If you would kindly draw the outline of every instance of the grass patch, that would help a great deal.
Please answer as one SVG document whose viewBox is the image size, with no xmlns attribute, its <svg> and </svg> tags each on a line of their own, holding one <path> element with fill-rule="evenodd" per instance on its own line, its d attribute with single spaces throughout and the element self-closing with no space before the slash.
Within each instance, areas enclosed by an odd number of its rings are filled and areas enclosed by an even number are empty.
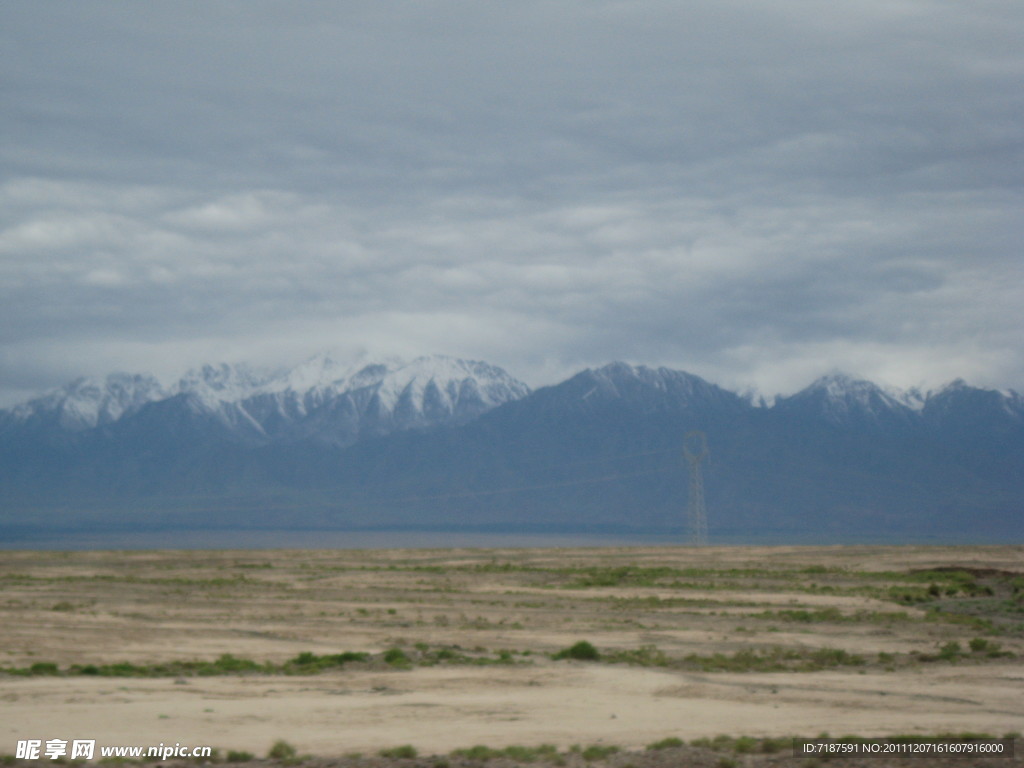
<svg viewBox="0 0 1024 768">
<path fill-rule="evenodd" d="M 137 664 L 129 662 L 102 664 L 72 665 L 61 670 L 56 663 L 42 661 L 33 663 L 30 667 L 0 667 L 0 673 L 15 676 L 74 676 L 79 675 L 109 677 L 181 677 L 250 674 L 285 675 L 312 675 L 331 671 L 352 663 L 381 663 L 396 669 L 409 669 L 415 666 L 431 666 L 439 664 L 490 665 L 529 664 L 529 651 L 501 649 L 492 652 L 482 648 L 467 652 L 457 646 L 430 647 L 425 644 L 418 644 L 415 650 L 393 647 L 378 655 L 361 652 L 346 652 L 320 655 L 309 651 L 303 652 L 281 664 L 270 662 L 261 663 L 247 658 L 224 654 L 212 661 L 184 660 L 153 664 Z"/>
<path fill-rule="evenodd" d="M 418 756 L 418 751 L 414 746 L 406 744 L 401 746 L 381 750 L 378 752 L 379 756 L 389 758 L 400 758 L 413 759 Z"/>
<path fill-rule="evenodd" d="M 653 751 L 680 747 L 684 746 L 684 742 L 679 737 L 668 737 L 657 742 L 647 745 L 646 749 L 649 751 Z"/>
<path fill-rule="evenodd" d="M 283 664 L 284 673 L 309 674 L 320 672 L 335 667 L 340 667 L 352 662 L 364 662 L 370 658 L 370 654 L 361 652 L 345 652 L 337 654 L 318 655 L 311 652 L 303 652 Z"/>
<path fill-rule="evenodd" d="M 747 615 L 746 618 L 808 624 L 827 623 L 862 623 L 885 624 L 896 622 L 915 621 L 920 619 L 912 619 L 906 612 L 882 611 L 868 611 L 862 610 L 847 614 L 834 607 L 812 610 L 800 609 L 768 610 Z"/>
<path fill-rule="evenodd" d="M 409 668 L 412 664 L 411 660 L 402 648 L 392 647 L 383 654 L 383 661 L 387 664 L 399 668 Z"/>
<path fill-rule="evenodd" d="M 610 663 L 625 663 L 638 666 L 651 667 L 667 667 L 673 664 L 670 658 L 654 645 L 646 645 L 636 649 L 617 650 L 605 654 L 604 660 Z"/>
<path fill-rule="evenodd" d="M 768 649 L 742 649 L 730 655 L 720 653 L 708 656 L 690 655 L 684 658 L 686 665 L 708 672 L 719 671 L 739 672 L 756 671 L 760 672 L 783 671 L 814 671 L 843 666 L 861 666 L 867 663 L 865 657 L 839 649 L 788 649 L 776 646 Z"/>
<path fill-rule="evenodd" d="M 846 666 L 862 666 L 868 664 L 865 657 L 839 649 L 826 648 L 814 649 L 789 649 L 777 646 L 759 649 L 742 649 L 731 654 L 718 653 L 711 655 L 691 654 L 682 658 L 669 657 L 652 644 L 633 650 L 617 650 L 599 656 L 599 660 L 609 663 L 624 663 L 642 666 L 700 670 L 704 672 L 759 672 L 790 671 L 807 672 Z M 567 658 L 557 654 L 552 658 Z"/>
<path fill-rule="evenodd" d="M 41 675 L 60 676 L 87 675 L 109 677 L 170 677 L 209 676 L 227 674 L 258 673 L 270 673 L 282 671 L 279 666 L 268 663 L 264 664 L 249 659 L 237 657 L 230 654 L 224 654 L 213 661 L 175 661 L 153 664 L 135 664 L 130 662 L 96 665 L 72 665 L 62 670 L 53 662 L 37 662 L 26 668 L 0 668 L 0 672 L 12 675 L 27 676 Z"/>
<path fill-rule="evenodd" d="M 580 744 L 576 744 L 570 747 L 569 752 L 580 755 L 585 761 L 589 762 L 608 759 L 607 758 L 620 752 L 621 748 L 615 745 L 611 745 L 593 744 L 583 748 Z"/>
<path fill-rule="evenodd" d="M 543 744 L 537 747 L 511 746 L 500 749 L 491 748 L 485 745 L 479 745 L 466 749 L 458 749 L 451 752 L 451 756 L 484 762 L 494 759 L 502 758 L 524 763 L 531 763 L 541 761 L 552 761 L 557 757 L 558 753 L 557 747 L 549 744 Z"/>
<path fill-rule="evenodd" d="M 776 754 L 781 753 L 792 746 L 794 740 L 789 737 L 754 737 L 743 735 L 737 736 L 719 735 L 713 738 L 699 738 L 690 742 L 691 746 L 709 749 L 718 752 L 724 752 L 736 754 Z"/>
<path fill-rule="evenodd" d="M 718 653 L 710 655 L 691 654 L 681 658 L 670 657 L 653 645 L 646 645 L 636 649 L 624 649 L 601 653 L 587 641 L 582 641 L 551 656 L 555 660 L 571 659 L 609 663 L 624 663 L 639 666 L 699 670 L 703 672 L 766 672 L 783 671 L 810 672 L 840 667 L 854 667 L 867 665 L 868 661 L 864 656 L 835 648 L 797 649 L 775 646 L 768 648 L 741 649 L 731 654 Z M 941 658 L 945 661 L 961 657 L 949 650 Z"/>
</svg>

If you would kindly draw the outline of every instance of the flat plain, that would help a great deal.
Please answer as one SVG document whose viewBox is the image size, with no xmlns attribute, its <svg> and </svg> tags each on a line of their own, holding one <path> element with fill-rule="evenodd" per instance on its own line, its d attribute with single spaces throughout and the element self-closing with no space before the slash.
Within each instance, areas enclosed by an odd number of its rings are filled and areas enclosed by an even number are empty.
<svg viewBox="0 0 1024 768">
<path fill-rule="evenodd" d="M 1024 547 L 679 547 L 643 548 L 6 552 L 0 565 L 0 754 L 13 754 L 18 739 L 85 738 L 107 745 L 189 744 L 263 756 L 280 739 L 318 760 L 412 745 L 420 755 L 446 755 L 484 744 L 495 755 L 509 747 L 545 747 L 530 758 L 568 762 L 638 754 L 651 744 L 681 742 L 723 752 L 711 766 L 752 759 L 748 753 L 783 737 L 989 734 L 999 737 L 1022 730 L 1024 709 Z"/>
</svg>

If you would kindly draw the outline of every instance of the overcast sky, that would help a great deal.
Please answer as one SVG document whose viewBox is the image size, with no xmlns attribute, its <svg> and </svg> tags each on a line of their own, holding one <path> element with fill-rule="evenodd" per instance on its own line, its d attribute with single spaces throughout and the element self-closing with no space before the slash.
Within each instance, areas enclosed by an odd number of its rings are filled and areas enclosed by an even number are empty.
<svg viewBox="0 0 1024 768">
<path fill-rule="evenodd" d="M 448 354 L 490 361 L 536 386 L 614 359 L 684 369 L 729 387 L 787 394 L 836 369 L 895 386 L 937 386 L 958 376 L 980 386 L 1024 388 L 1024 8 L 1020 0 L 871 0 L 834 4 L 811 0 L 564 0 L 367 2 L 48 2 L 5 0 L 0 12 L 0 406 L 85 374 L 143 370 L 168 378 L 204 362 L 296 363 L 323 349 L 346 355 Z"/>
</svg>

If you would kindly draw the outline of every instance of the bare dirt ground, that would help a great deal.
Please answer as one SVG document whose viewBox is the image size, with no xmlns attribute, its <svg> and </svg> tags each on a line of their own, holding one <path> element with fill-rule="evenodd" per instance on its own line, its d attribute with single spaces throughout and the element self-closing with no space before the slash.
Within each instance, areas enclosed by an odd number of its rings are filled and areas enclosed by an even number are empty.
<svg viewBox="0 0 1024 768">
<path fill-rule="evenodd" d="M 1024 547 L 799 547 L 298 551 L 7 552 L 0 566 L 0 756 L 25 739 L 96 739 L 99 745 L 189 744 L 263 756 L 277 740 L 286 740 L 313 765 L 503 765 L 497 752 L 511 746 L 554 745 L 531 759 L 565 764 L 622 766 L 816 764 L 781 751 L 772 737 L 929 735 L 972 732 L 1002 737 L 1024 727 Z M 419 759 L 377 757 L 380 751 L 414 745 Z M 552 658 L 583 640 L 595 647 L 596 659 L 581 651 Z M 676 749 L 644 749 L 668 737 L 686 742 Z M 476 745 L 492 749 L 472 757 L 450 753 Z M 1021 757 L 989 761 L 994 765 L 1022 765 Z M 984 760 L 948 761 L 952 765 L 988 765 Z M 941 765 L 942 761 L 912 759 L 907 765 Z M 871 758 L 863 765 L 903 764 Z M 860 765 L 834 758 L 828 765 Z"/>
</svg>

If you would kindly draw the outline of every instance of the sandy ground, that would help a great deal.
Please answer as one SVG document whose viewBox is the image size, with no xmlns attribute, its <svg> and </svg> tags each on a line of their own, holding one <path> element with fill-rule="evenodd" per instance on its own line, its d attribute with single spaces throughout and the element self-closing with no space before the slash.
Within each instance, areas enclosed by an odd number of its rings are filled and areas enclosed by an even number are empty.
<svg viewBox="0 0 1024 768">
<path fill-rule="evenodd" d="M 391 667 L 380 663 L 355 664 L 312 675 L 258 674 L 178 677 L 0 676 L 0 754 L 13 753 L 20 738 L 96 739 L 100 744 L 191 744 L 263 754 L 276 739 L 285 739 L 306 754 L 339 755 L 407 744 L 437 755 L 473 745 L 612 744 L 635 749 L 672 735 L 688 740 L 720 734 L 770 736 L 929 734 L 971 731 L 1000 735 L 1024 729 L 1024 615 L 986 634 L 976 625 L 925 619 L 928 605 L 898 605 L 878 593 L 913 570 L 950 566 L 1024 573 L 1021 547 L 921 548 L 791 548 L 301 552 L 6 553 L 0 572 L 0 666 L 16 670 L 41 661 L 69 665 L 215 658 L 223 653 L 281 664 L 299 653 L 380 652 L 389 647 L 456 646 L 485 654 L 513 648 L 516 664 Z M 838 649 L 865 655 L 866 664 L 797 672 L 707 671 L 681 665 L 662 667 L 551 659 L 549 654 L 584 638 L 604 651 L 653 645 L 674 659 L 763 648 Z M 994 638 L 1007 656 L 964 655 L 957 663 L 916 661 L 913 654 L 958 641 L 964 648 L 979 635 Z M 580 573 L 622 567 L 689 569 L 653 576 L 653 584 L 580 585 Z M 785 621 L 779 610 L 838 608 L 845 620 L 804 622 Z M 894 663 L 876 662 L 879 652 L 897 655 Z M 876 614 L 902 614 L 894 621 L 869 618 Z"/>
</svg>

